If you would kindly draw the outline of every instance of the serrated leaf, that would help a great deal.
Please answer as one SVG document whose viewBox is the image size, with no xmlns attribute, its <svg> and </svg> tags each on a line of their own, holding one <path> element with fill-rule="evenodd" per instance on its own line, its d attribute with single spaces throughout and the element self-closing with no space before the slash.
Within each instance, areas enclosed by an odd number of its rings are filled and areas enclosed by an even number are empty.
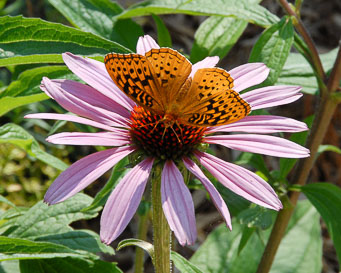
<svg viewBox="0 0 341 273">
<path fill-rule="evenodd" d="M 190 1 L 186 0 L 148 0 L 132 6 L 116 17 L 116 19 L 130 18 L 132 17 L 149 15 L 153 14 L 167 14 L 182 13 L 192 15 L 203 15 L 207 16 L 216 15 L 231 17 L 235 17 L 264 27 L 269 26 L 278 21 L 278 17 L 267 10 L 263 7 L 257 4 L 251 4 L 244 0 L 227 2 L 220 0 L 211 0 L 208 6 L 207 1 L 203 0 Z"/>
<path fill-rule="evenodd" d="M 38 143 L 34 138 L 34 137 L 21 127 L 17 125 L 12 123 L 8 123 L 0 127 L 0 143 L 10 143 L 15 145 L 23 149 L 30 155 L 59 170 L 64 170 L 69 166 L 59 159 L 47 153 L 41 149 Z"/>
<path fill-rule="evenodd" d="M 74 25 L 85 31 L 95 34 L 110 40 L 115 41 L 127 47 L 133 51 L 135 51 L 138 37 L 143 35 L 142 28 L 131 19 L 127 19 L 118 21 L 114 24 L 112 17 L 122 12 L 123 10 L 117 3 L 107 0 L 75 0 L 71 1 L 65 0 L 49 0 L 50 3 Z"/>
<path fill-rule="evenodd" d="M 63 245 L 71 249 L 76 250 L 83 250 L 89 252 L 95 253 L 102 252 L 111 255 L 115 254 L 113 248 L 102 243 L 98 234 L 92 231 L 88 230 L 73 230 L 68 232 L 57 234 L 53 234 L 46 236 L 40 236 L 34 239 L 34 241 L 43 241 L 53 243 L 60 245 Z"/>
<path fill-rule="evenodd" d="M 301 54 L 297 53 L 290 53 L 279 77 L 277 83 L 279 85 L 297 85 L 302 86 L 302 92 L 309 94 L 315 94 L 318 90 L 318 85 L 313 71 L 310 65 L 307 61 Z M 332 68 L 336 58 L 338 49 L 336 48 L 325 54 L 320 54 L 320 58 L 323 65 L 325 71 L 328 73 Z"/>
<path fill-rule="evenodd" d="M 104 55 L 111 51 L 121 52 L 125 53 L 131 50 L 115 42 L 105 39 L 93 34 L 59 24 L 49 22 L 35 18 L 25 18 L 21 16 L 12 17 L 8 16 L 0 17 L 0 49 L 0 66 L 31 63 L 63 63 L 62 59 L 60 54 L 68 51 L 77 54 L 89 56 L 95 56 Z"/>
<path fill-rule="evenodd" d="M 20 260 L 20 273 L 71 273 L 91 273 L 98 272 L 103 273 L 107 272 L 114 273 L 123 273 L 117 266 L 115 263 L 102 261 L 103 260 L 96 260 L 90 263 L 84 260 L 68 257 L 64 258 L 57 258 L 45 260 L 46 259 L 32 260 Z"/>
<path fill-rule="evenodd" d="M 92 198 L 84 194 L 79 194 L 59 204 L 49 206 L 41 201 L 32 207 L 23 215 L 9 221 L 8 220 L 7 226 L 16 228 L 5 233 L 10 237 L 25 238 L 35 239 L 33 238 L 44 236 L 65 233 L 70 231 L 73 229 L 68 224 L 81 219 L 90 219 L 96 217 L 98 213 L 98 210 L 94 210 L 85 212 L 81 212 L 81 209 L 88 206 L 92 202 Z"/>
<path fill-rule="evenodd" d="M 337 253 L 339 264 L 341 264 L 341 220 L 340 216 L 341 200 L 341 189 L 333 184 L 327 183 L 312 183 L 314 184 L 309 184 L 302 187 L 303 192 L 309 200 L 315 207 L 321 215 L 327 226 L 328 231 L 332 239 Z"/>
<path fill-rule="evenodd" d="M 202 271 L 196 266 L 179 254 L 173 251 L 171 253 L 171 259 L 173 262 L 176 268 L 182 273 L 203 273 L 203 271 Z"/>
<path fill-rule="evenodd" d="M 158 45 L 159 43 L 160 47 L 172 47 L 172 43 L 170 34 L 169 33 L 167 28 L 164 23 L 160 17 L 154 14 L 152 14 L 152 17 L 156 25 L 157 29 L 158 41 Z"/>
<path fill-rule="evenodd" d="M 307 200 L 299 202 L 283 239 L 280 245 L 270 272 L 275 273 L 291 272 L 292 273 L 320 273 L 322 268 L 322 241 L 320 233 L 319 215 Z M 195 253 L 190 260 L 194 264 L 200 268 L 203 272 L 227 272 L 231 273 L 250 272 L 256 272 L 257 267 L 264 249 L 264 244 L 260 238 L 254 233 L 248 241 L 246 246 L 239 255 L 237 251 L 242 234 L 242 227 L 234 220 L 232 224 L 233 228 L 230 232 L 225 225 L 221 225 L 208 236 L 206 240 Z M 262 238 L 267 239 L 271 230 L 261 231 Z M 295 245 L 300 247 L 293 247 Z"/>
<path fill-rule="evenodd" d="M 265 30 L 255 44 L 252 50 L 250 55 L 249 62 L 261 62 L 266 64 L 270 68 L 270 72 L 268 77 L 261 86 L 266 86 L 275 84 L 279 76 L 288 56 L 290 52 L 291 47 L 294 40 L 294 31 L 292 23 L 290 19 L 284 18 L 276 24 Z"/>
</svg>

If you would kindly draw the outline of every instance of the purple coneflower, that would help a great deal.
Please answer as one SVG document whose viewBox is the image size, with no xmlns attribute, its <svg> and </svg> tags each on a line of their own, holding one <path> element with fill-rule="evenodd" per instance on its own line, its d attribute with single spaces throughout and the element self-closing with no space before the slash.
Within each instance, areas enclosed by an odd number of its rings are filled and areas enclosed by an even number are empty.
<svg viewBox="0 0 341 273">
<path fill-rule="evenodd" d="M 68 68 L 88 85 L 69 80 L 51 80 L 43 77 L 41 88 L 47 95 L 54 99 L 67 110 L 77 115 L 45 113 L 27 115 L 26 118 L 33 118 L 71 121 L 96 127 L 104 131 L 93 133 L 82 133 L 78 132 L 60 133 L 48 137 L 47 141 L 57 144 L 74 145 L 89 145 L 112 146 L 112 148 L 94 153 L 75 162 L 56 179 L 46 193 L 44 200 L 49 204 L 55 204 L 63 201 L 82 190 L 111 168 L 123 158 L 136 151 L 140 151 L 145 157 L 126 174 L 113 191 L 107 201 L 102 214 L 100 236 L 107 245 L 117 238 L 126 227 L 136 211 L 155 163 L 162 164 L 161 185 L 162 207 L 168 223 L 181 245 L 194 244 L 196 237 L 194 207 L 190 192 L 178 167 L 183 166 L 199 179 L 208 192 L 214 204 L 226 222 L 227 226 L 231 229 L 231 221 L 228 208 L 217 190 L 194 161 L 198 162 L 223 185 L 235 193 L 256 204 L 275 210 L 281 209 L 282 205 L 275 192 L 267 182 L 247 169 L 224 161 L 199 149 L 203 143 L 218 144 L 236 150 L 281 157 L 296 158 L 309 156 L 309 150 L 288 140 L 273 136 L 263 135 L 267 133 L 288 132 L 297 132 L 307 130 L 307 126 L 303 123 L 289 118 L 269 115 L 248 116 L 231 124 L 221 126 L 202 128 L 185 125 L 164 129 L 158 121 L 164 117 L 155 115 L 137 105 L 122 92 L 114 83 L 107 72 L 104 63 L 91 59 L 76 56 L 70 53 L 63 53 L 63 59 Z M 242 98 L 249 103 L 254 110 L 290 103 L 301 97 L 300 86 L 268 86 L 241 94 Z M 263 63 L 249 63 L 228 71 L 234 81 L 234 90 L 238 92 L 262 82 L 267 78 L 269 70 Z M 137 53 L 143 55 L 153 48 L 160 48 L 150 36 L 144 36 L 139 39 L 137 46 Z M 199 68 L 215 67 L 219 57 L 209 57 L 192 66 L 191 78 Z M 247 134 L 234 134 L 239 132 Z"/>
</svg>

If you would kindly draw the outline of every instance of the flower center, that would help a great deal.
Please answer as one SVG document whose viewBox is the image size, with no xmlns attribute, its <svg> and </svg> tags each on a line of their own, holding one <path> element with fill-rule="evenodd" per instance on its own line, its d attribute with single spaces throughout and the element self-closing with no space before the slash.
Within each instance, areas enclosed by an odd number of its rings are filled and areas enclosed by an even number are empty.
<svg viewBox="0 0 341 273">
<path fill-rule="evenodd" d="M 168 115 L 157 115 L 152 113 L 140 106 L 136 106 L 131 113 L 131 125 L 130 133 L 134 143 L 147 154 L 159 158 L 163 160 L 167 159 L 171 159 L 175 160 L 181 158 L 182 156 L 191 154 L 201 142 L 206 128 L 190 126 L 182 124 L 177 120 L 172 118 Z"/>
</svg>

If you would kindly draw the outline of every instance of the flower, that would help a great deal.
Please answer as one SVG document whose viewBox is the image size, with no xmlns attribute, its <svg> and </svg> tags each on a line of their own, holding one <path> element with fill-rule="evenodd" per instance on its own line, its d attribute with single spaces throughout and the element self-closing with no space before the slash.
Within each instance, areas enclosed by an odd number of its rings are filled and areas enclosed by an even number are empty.
<svg viewBox="0 0 341 273">
<path fill-rule="evenodd" d="M 193 201 L 178 166 L 183 164 L 191 173 L 201 181 L 227 225 L 231 229 L 231 221 L 228 209 L 219 193 L 194 160 L 198 162 L 222 184 L 237 194 L 256 204 L 275 210 L 281 209 L 282 205 L 275 192 L 269 184 L 249 170 L 222 160 L 199 149 L 201 143 L 217 144 L 236 150 L 282 157 L 297 158 L 309 156 L 309 150 L 290 141 L 275 136 L 263 135 L 267 133 L 288 132 L 297 132 L 307 130 L 307 126 L 303 123 L 289 118 L 269 115 L 248 116 L 234 123 L 221 126 L 202 128 L 183 125 L 164 129 L 158 122 L 163 117 L 151 114 L 148 110 L 136 105 L 114 83 L 107 72 L 104 63 L 92 59 L 76 56 L 70 53 L 63 53 L 63 60 L 70 70 L 88 85 L 69 80 L 43 78 L 41 88 L 45 93 L 67 110 L 77 115 L 48 113 L 30 114 L 25 117 L 71 121 L 92 126 L 103 130 L 95 133 L 67 132 L 48 136 L 47 141 L 55 144 L 112 146 L 113 148 L 97 152 L 80 159 L 59 175 L 48 190 L 44 198 L 48 204 L 55 204 L 64 201 L 83 189 L 111 168 L 123 158 L 136 151 L 144 151 L 145 157 L 129 171 L 114 189 L 107 201 L 102 214 L 100 235 L 103 242 L 108 244 L 117 238 L 126 227 L 137 210 L 155 161 L 162 162 L 161 187 L 162 205 L 165 216 L 171 228 L 181 245 L 192 244 L 196 241 L 196 231 Z M 242 98 L 249 103 L 254 110 L 290 103 L 301 97 L 300 86 L 268 86 L 241 94 Z M 234 90 L 238 92 L 264 81 L 268 77 L 269 70 L 263 63 L 249 63 L 228 71 L 234 80 Z M 137 53 L 143 55 L 153 48 L 160 48 L 150 36 L 144 36 L 139 39 L 137 46 Z M 218 61 L 219 57 L 209 57 L 192 66 L 191 78 L 199 68 L 214 67 Z M 222 133 L 240 132 L 249 134 L 223 134 Z M 175 135 L 181 135 L 181 142 Z"/>
</svg>

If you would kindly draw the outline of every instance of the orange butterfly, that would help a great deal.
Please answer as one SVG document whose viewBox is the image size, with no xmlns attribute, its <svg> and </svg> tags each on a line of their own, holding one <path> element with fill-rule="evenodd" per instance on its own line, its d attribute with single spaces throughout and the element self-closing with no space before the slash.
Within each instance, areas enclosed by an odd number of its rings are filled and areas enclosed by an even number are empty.
<svg viewBox="0 0 341 273">
<path fill-rule="evenodd" d="M 231 123 L 241 119 L 250 113 L 251 109 L 250 105 L 240 97 L 236 91 L 232 90 L 233 86 L 233 80 L 225 70 L 218 68 L 209 68 L 199 69 L 194 75 L 193 79 L 189 77 L 192 67 L 191 63 L 182 55 L 178 52 L 169 48 L 162 48 L 158 49 L 153 49 L 146 53 L 145 56 L 137 54 L 123 54 L 111 53 L 105 56 L 105 63 L 107 71 L 117 86 L 129 97 L 140 106 L 155 114 L 164 116 L 163 121 L 167 128 L 177 122 L 187 125 L 203 127 L 223 125 Z"/>
</svg>

